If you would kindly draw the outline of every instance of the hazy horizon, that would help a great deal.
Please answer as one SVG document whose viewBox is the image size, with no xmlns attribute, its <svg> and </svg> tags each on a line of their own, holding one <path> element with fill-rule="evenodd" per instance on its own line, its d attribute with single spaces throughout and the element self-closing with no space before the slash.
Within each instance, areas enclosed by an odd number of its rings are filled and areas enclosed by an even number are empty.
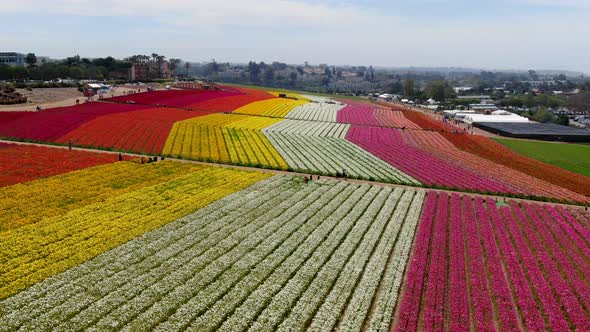
<svg viewBox="0 0 590 332">
<path fill-rule="evenodd" d="M 242 0 L 225 0 L 222 7 L 210 2 L 180 0 L 158 1 L 124 1 L 106 0 L 101 2 L 61 0 L 51 1 L 23 0 L 5 4 L 0 9 L 0 16 L 7 30 L 0 39 L 3 51 L 33 52 L 39 55 L 61 58 L 77 54 L 83 57 L 100 57 L 109 55 L 120 58 L 134 54 L 154 52 L 193 62 L 200 62 L 215 59 L 220 62 L 277 61 L 296 64 L 308 61 L 314 64 L 325 63 L 337 65 L 371 65 L 379 67 L 447 67 L 495 70 L 564 70 L 590 73 L 589 44 L 583 42 L 582 32 L 590 29 L 590 1 L 578 0 L 486 0 L 474 5 L 469 0 L 417 0 L 387 1 L 383 0 L 335 1 L 272 0 L 268 1 Z"/>
</svg>

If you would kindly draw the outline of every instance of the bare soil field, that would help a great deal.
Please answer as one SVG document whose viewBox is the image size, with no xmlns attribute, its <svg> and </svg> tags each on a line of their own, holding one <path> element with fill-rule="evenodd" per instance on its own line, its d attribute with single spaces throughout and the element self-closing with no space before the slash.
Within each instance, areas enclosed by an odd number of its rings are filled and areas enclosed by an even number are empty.
<svg viewBox="0 0 590 332">
<path fill-rule="evenodd" d="M 28 103 L 11 105 L 0 105 L 0 111 L 35 111 L 37 106 L 41 106 L 45 108 L 67 106 L 74 105 L 77 98 L 81 101 L 84 97 L 83 94 L 76 88 L 38 88 L 31 91 L 24 89 L 17 89 L 17 91 L 24 96 L 28 97 Z"/>
</svg>

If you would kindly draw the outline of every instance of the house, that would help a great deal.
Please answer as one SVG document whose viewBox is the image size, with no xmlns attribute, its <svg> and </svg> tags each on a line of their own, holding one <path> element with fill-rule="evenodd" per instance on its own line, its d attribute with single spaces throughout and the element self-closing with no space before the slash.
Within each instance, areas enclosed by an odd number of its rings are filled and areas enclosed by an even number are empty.
<svg viewBox="0 0 590 332">
<path fill-rule="evenodd" d="M 4 64 L 5 65 L 13 66 L 24 67 L 26 62 L 25 61 L 26 56 L 24 54 L 13 52 L 0 52 L 0 65 Z"/>
</svg>

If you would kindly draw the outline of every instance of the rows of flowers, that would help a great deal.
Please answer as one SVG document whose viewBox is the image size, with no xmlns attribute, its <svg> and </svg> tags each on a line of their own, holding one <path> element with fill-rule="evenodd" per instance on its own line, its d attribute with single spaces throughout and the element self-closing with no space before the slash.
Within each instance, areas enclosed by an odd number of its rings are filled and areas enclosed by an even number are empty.
<svg viewBox="0 0 590 332">
<path fill-rule="evenodd" d="M 193 166 L 189 171 L 183 166 L 174 171 L 176 175 L 174 179 L 110 197 L 69 211 L 65 214 L 48 217 L 34 223 L 0 232 L 0 298 L 8 297 L 44 279 L 73 267 L 144 233 L 150 231 L 192 212 L 218 199 L 248 186 L 268 176 L 260 173 L 250 173 L 234 170 Z M 53 188 L 57 191 L 68 191 L 67 184 L 65 188 Z"/>
<path fill-rule="evenodd" d="M 337 122 L 337 116 L 341 110 L 345 106 L 339 103 L 337 104 L 333 103 L 308 103 L 296 107 L 284 117 L 288 119 L 314 121 L 333 122 Z"/>
<path fill-rule="evenodd" d="M 482 178 L 480 175 L 458 165 L 451 164 L 430 154 L 406 144 L 401 135 L 402 131 L 392 128 L 378 127 L 352 126 L 347 135 L 347 139 L 406 173 L 421 181 L 422 183 L 433 186 L 444 186 L 450 188 L 472 189 L 487 192 L 510 192 L 521 193 L 512 188 L 494 180 Z"/>
<path fill-rule="evenodd" d="M 124 104 L 110 104 L 98 102 L 92 102 L 74 106 L 50 109 L 39 112 L 16 112 L 26 114 L 7 121 L 0 121 L 0 137 L 11 138 L 26 140 L 52 142 L 63 136 L 69 132 L 88 122 L 101 116 L 112 114 L 136 111 L 148 108 L 147 106 Z"/>
<path fill-rule="evenodd" d="M 232 89 L 228 91 L 200 90 L 188 90 L 166 90 L 150 91 L 146 92 L 120 96 L 106 99 L 104 100 L 114 103 L 131 103 L 143 105 L 170 107 L 191 108 L 192 105 L 202 102 L 224 97 L 239 95 L 240 93 Z"/>
<path fill-rule="evenodd" d="M 261 129 L 271 125 L 281 120 L 263 117 L 257 117 L 242 115 L 214 114 L 175 123 L 167 139 L 163 149 L 163 154 L 176 157 L 191 159 L 279 169 L 287 169 L 287 164 L 267 138 L 262 134 Z"/>
<path fill-rule="evenodd" d="M 95 257 L 0 301 L 0 318 L 5 329 L 41 330 L 62 329 L 81 329 L 180 330 L 184 329 L 225 331 L 291 329 L 310 325 L 312 329 L 327 330 L 341 326 L 353 331 L 361 331 L 365 321 L 373 332 L 386 330 L 401 287 L 401 281 L 424 198 L 424 192 L 320 180 L 306 185 L 297 177 L 276 176 L 259 182 L 219 199 L 179 219 L 174 209 L 167 208 L 158 217 L 174 215 L 176 219 L 138 237 L 135 230 L 131 240 Z M 174 205 L 184 211 L 195 210 L 194 200 L 203 200 L 217 189 L 227 193 L 225 177 L 233 176 L 234 185 L 238 175 L 253 180 L 252 173 L 224 170 L 215 170 L 216 180 L 209 180 L 213 174 L 208 168 L 195 172 L 190 189 L 180 184 L 189 175 L 167 182 L 170 191 L 163 191 L 162 196 L 173 195 Z M 81 244 L 89 240 L 77 235 L 95 229 L 97 238 L 107 225 L 113 228 L 113 223 L 103 218 L 99 224 L 90 214 L 85 229 L 75 228 L 60 236 L 64 245 L 76 236 Z M 143 218 L 150 219 L 163 204 L 152 200 L 141 207 Z M 187 196 L 178 202 L 179 190 Z M 44 243 L 28 243 L 31 249 Z M 126 226 L 116 225 L 119 232 Z M 201 193 L 205 184 L 210 188 Z M 158 206 L 149 208 L 154 201 Z"/>
<path fill-rule="evenodd" d="M 512 188 L 511 192 L 520 192 L 526 195 L 531 195 L 539 197 L 551 197 L 565 200 L 583 202 L 589 200 L 585 196 L 554 184 L 537 178 L 504 165 L 498 164 L 492 161 L 459 149 L 448 140 L 440 132 L 407 130 L 401 132 L 401 136 L 406 144 L 410 145 L 459 168 L 465 168 L 477 174 L 481 177 L 487 178 L 503 184 Z"/>
<path fill-rule="evenodd" d="M 284 98 L 275 98 L 254 102 L 246 105 L 233 111 L 233 113 L 240 114 L 252 115 L 269 117 L 276 118 L 284 118 L 296 107 L 307 104 L 307 101 Z"/>
<path fill-rule="evenodd" d="M 223 112 L 231 112 L 242 107 L 254 102 L 264 100 L 275 98 L 274 96 L 265 91 L 245 88 L 232 88 L 238 93 L 233 95 L 205 100 L 193 103 L 187 106 L 192 109 L 199 110 Z"/>
<path fill-rule="evenodd" d="M 262 131 L 291 168 L 304 172 L 329 175 L 345 174 L 350 177 L 388 182 L 411 184 L 420 184 L 417 180 L 347 140 L 339 137 L 315 135 L 307 132 L 308 128 L 301 128 L 307 133 L 301 134 L 291 129 L 284 131 L 278 131 L 276 126 L 272 126 Z M 317 126 L 319 132 L 325 132 L 326 128 L 322 126 Z M 334 132 L 338 135 L 342 135 L 337 131 L 328 129 L 328 132 Z"/>
<path fill-rule="evenodd" d="M 0 143 L 0 187 L 3 187 L 65 173 L 76 170 L 117 161 L 117 156 L 110 154 L 97 153 L 81 151 L 74 151 L 37 146 Z"/>
<path fill-rule="evenodd" d="M 588 234 L 587 216 L 576 218 L 584 210 L 576 208 L 575 213 L 564 208 L 512 201 L 507 205 L 498 205 L 494 200 L 441 193 L 429 193 L 417 232 L 416 243 L 409 264 L 406 289 L 395 319 L 397 331 L 442 329 L 457 331 L 474 329 L 531 330 L 586 330 L 590 327 L 589 298 L 590 287 L 584 271 L 589 271 L 587 243 L 582 234 Z"/>
<path fill-rule="evenodd" d="M 179 109 L 157 108 L 148 109 L 102 116 L 84 124 L 54 141 L 59 143 L 120 150 L 125 151 L 152 154 L 161 154 L 172 127 L 176 122 L 209 114 L 205 112 L 195 112 Z"/>
<path fill-rule="evenodd" d="M 449 133 L 442 133 L 445 137 L 460 149 L 470 153 L 492 161 L 497 164 L 503 165 L 545 181 L 586 196 L 590 198 L 590 178 L 576 173 L 523 156 L 496 142 L 481 136 L 453 134 Z"/>
<path fill-rule="evenodd" d="M 178 176 L 182 172 L 196 170 L 196 165 L 169 163 L 156 163 L 141 165 L 131 162 L 123 162 L 91 167 L 26 183 L 18 186 L 9 186 L 0 189 L 0 231 L 35 223 L 49 217 L 62 216 L 72 210 L 162 182 L 168 181 Z M 53 154 L 60 151 L 55 149 L 50 152 Z M 35 199 L 30 199 L 33 194 Z"/>
</svg>

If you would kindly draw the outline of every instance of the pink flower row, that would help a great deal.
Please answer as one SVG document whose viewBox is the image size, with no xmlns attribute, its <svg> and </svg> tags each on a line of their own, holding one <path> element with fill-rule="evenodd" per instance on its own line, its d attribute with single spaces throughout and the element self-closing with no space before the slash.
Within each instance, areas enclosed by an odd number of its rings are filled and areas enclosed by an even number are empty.
<svg viewBox="0 0 590 332">
<path fill-rule="evenodd" d="M 361 147 L 409 175 L 428 185 L 434 185 L 452 188 L 472 189 L 487 192 L 514 192 L 511 188 L 491 179 L 486 178 L 469 170 L 447 162 L 421 150 L 405 144 L 399 130 L 391 128 L 352 126 L 347 134 L 347 139 Z"/>
<path fill-rule="evenodd" d="M 497 207 L 492 199 L 461 197 L 457 194 L 453 195 L 430 193 L 427 198 L 418 229 L 413 253 L 409 263 L 406 287 L 397 312 L 397 331 L 424 329 L 425 331 L 440 330 L 465 331 L 474 328 L 478 330 L 518 330 L 523 326 L 530 331 L 553 330 L 590 330 L 590 289 L 587 275 L 590 270 L 590 262 L 587 254 L 589 229 L 564 208 L 523 203 L 521 207 L 514 202 L 504 207 Z"/>
</svg>

